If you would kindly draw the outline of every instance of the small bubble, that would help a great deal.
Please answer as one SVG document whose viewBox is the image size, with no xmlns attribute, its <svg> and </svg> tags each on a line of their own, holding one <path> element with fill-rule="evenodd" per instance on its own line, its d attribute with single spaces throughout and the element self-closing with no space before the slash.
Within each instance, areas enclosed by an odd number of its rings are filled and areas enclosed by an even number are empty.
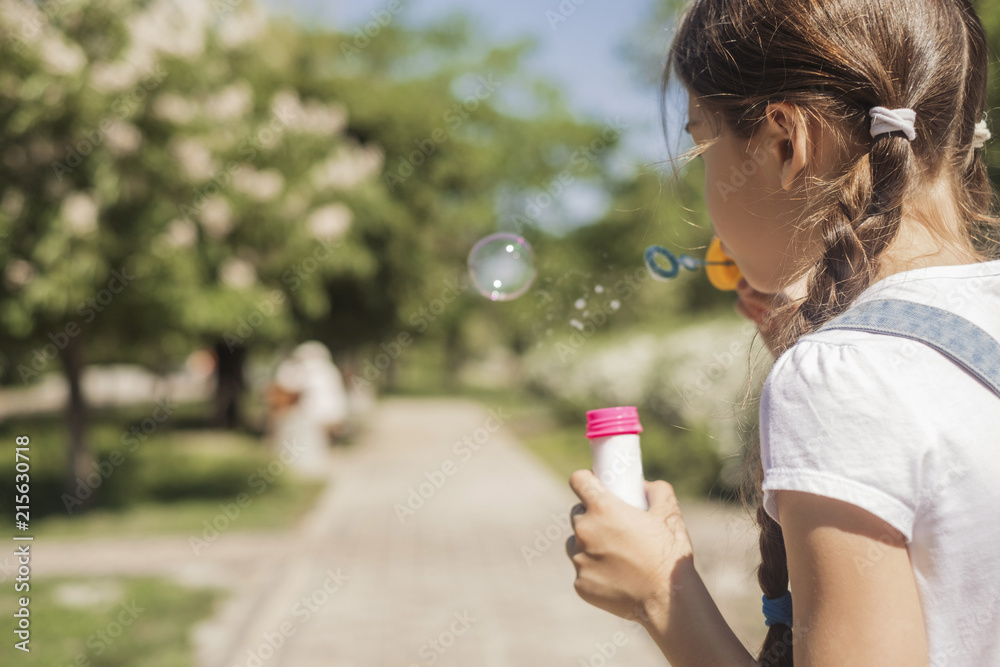
<svg viewBox="0 0 1000 667">
<path fill-rule="evenodd" d="M 609 308 L 610 306 L 611 310 L 616 311 L 620 308 L 620 303 L 618 300 L 614 300 L 609 303 Z"/>
<path fill-rule="evenodd" d="M 586 300 L 582 298 L 580 298 L 576 300 L 574 305 L 576 309 L 581 310 L 585 308 L 586 306 Z"/>
<path fill-rule="evenodd" d="M 580 321 L 575 319 L 571 319 L 569 323 L 572 326 L 577 329 L 581 331 L 584 329 L 584 326 Z"/>
<path fill-rule="evenodd" d="M 604 292 L 604 290 L 603 286 L 598 284 L 599 285 L 595 285 L 594 291 L 599 294 Z"/>
</svg>

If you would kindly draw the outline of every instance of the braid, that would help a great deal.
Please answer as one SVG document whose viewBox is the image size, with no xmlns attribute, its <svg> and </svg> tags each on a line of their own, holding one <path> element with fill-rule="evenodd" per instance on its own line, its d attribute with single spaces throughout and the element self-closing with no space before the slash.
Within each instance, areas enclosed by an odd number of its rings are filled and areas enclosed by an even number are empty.
<svg viewBox="0 0 1000 667">
<path fill-rule="evenodd" d="M 756 569 L 759 587 L 766 597 L 773 599 L 780 597 L 788 590 L 789 582 L 786 555 L 781 527 L 766 511 L 760 499 L 760 491 L 763 474 L 760 458 L 759 443 L 755 442 L 744 460 L 744 473 L 747 483 L 740 486 L 739 493 L 744 506 L 756 505 L 756 520 L 759 530 L 758 545 L 762 560 Z M 784 624 L 774 623 L 769 627 L 757 659 L 762 667 L 793 667 L 792 649 L 793 645 L 791 628 Z M 757 430 L 754 436 L 760 436 Z"/>
<path fill-rule="evenodd" d="M 902 217 L 902 211 L 912 160 L 912 151 L 908 142 L 892 135 L 882 135 L 872 140 L 872 149 L 860 157 L 843 176 L 830 184 L 821 200 L 819 219 L 825 246 L 824 252 L 811 271 L 805 302 L 791 303 L 775 311 L 774 317 L 786 323 L 780 328 L 775 353 L 778 357 L 797 340 L 844 311 L 853 300 L 870 285 L 878 272 L 878 258 L 898 234 Z"/>
<path fill-rule="evenodd" d="M 912 159 L 910 143 L 901 137 L 882 135 L 872 140 L 871 151 L 861 156 L 843 177 L 832 184 L 822 220 L 825 249 L 811 275 L 806 300 L 792 311 L 793 305 L 786 306 L 784 316 L 790 320 L 782 329 L 776 352 L 778 356 L 798 339 L 839 314 L 869 285 L 877 274 L 880 256 L 899 232 Z M 761 564 L 758 569 L 758 581 L 763 593 L 769 598 L 775 598 L 784 593 L 788 585 L 787 560 L 780 526 L 766 513 L 761 502 L 757 504 L 757 521 L 761 529 L 759 541 Z M 790 646 L 785 646 L 787 626 L 775 624 L 769 628 L 758 658 L 763 666 L 789 667 L 793 664 Z M 763 477 L 763 469 L 758 467 L 757 480 Z"/>
<path fill-rule="evenodd" d="M 762 560 L 757 570 L 758 583 L 765 596 L 772 599 L 780 597 L 788 590 L 788 573 L 786 555 L 781 528 L 767 513 L 762 504 L 758 504 L 756 515 L 757 522 L 760 528 L 759 545 Z M 782 623 L 775 623 L 770 626 L 757 659 L 763 667 L 793 667 L 792 646 L 788 633 L 790 628 Z"/>
</svg>

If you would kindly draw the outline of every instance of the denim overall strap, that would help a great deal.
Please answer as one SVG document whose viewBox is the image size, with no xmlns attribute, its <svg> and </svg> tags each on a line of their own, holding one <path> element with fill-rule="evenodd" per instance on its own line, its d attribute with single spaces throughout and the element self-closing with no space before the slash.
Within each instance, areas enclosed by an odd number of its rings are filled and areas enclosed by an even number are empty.
<svg viewBox="0 0 1000 667">
<path fill-rule="evenodd" d="M 895 335 L 923 342 L 949 357 L 970 372 L 1000 396 L 1000 342 L 974 323 L 950 311 L 929 305 L 898 299 L 878 299 L 852 305 L 848 310 L 819 327 L 817 331 L 829 329 L 846 329 Z"/>
</svg>

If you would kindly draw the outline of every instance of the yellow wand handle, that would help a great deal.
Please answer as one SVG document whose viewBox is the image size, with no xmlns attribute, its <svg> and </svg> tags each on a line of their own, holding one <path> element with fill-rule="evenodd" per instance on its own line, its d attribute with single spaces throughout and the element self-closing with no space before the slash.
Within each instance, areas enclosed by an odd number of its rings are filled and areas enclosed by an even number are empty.
<svg viewBox="0 0 1000 667">
<path fill-rule="evenodd" d="M 722 251 L 720 238 L 714 236 L 706 252 L 705 266 L 708 279 L 714 287 L 722 291 L 735 291 L 738 284 L 743 275 L 735 262 Z"/>
</svg>

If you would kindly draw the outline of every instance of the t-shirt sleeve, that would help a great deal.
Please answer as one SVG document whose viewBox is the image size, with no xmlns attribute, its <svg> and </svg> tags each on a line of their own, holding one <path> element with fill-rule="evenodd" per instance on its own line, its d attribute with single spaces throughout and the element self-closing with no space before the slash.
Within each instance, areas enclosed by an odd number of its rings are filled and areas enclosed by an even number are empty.
<svg viewBox="0 0 1000 667">
<path fill-rule="evenodd" d="M 914 519 L 920 491 L 920 468 L 928 437 L 897 384 L 901 376 L 878 346 L 866 349 L 858 345 L 801 339 L 775 362 L 762 391 L 760 411 L 764 506 L 770 516 L 780 523 L 773 490 L 797 490 L 845 501 L 876 515 L 900 531 L 908 542 L 912 538 Z"/>
</svg>

